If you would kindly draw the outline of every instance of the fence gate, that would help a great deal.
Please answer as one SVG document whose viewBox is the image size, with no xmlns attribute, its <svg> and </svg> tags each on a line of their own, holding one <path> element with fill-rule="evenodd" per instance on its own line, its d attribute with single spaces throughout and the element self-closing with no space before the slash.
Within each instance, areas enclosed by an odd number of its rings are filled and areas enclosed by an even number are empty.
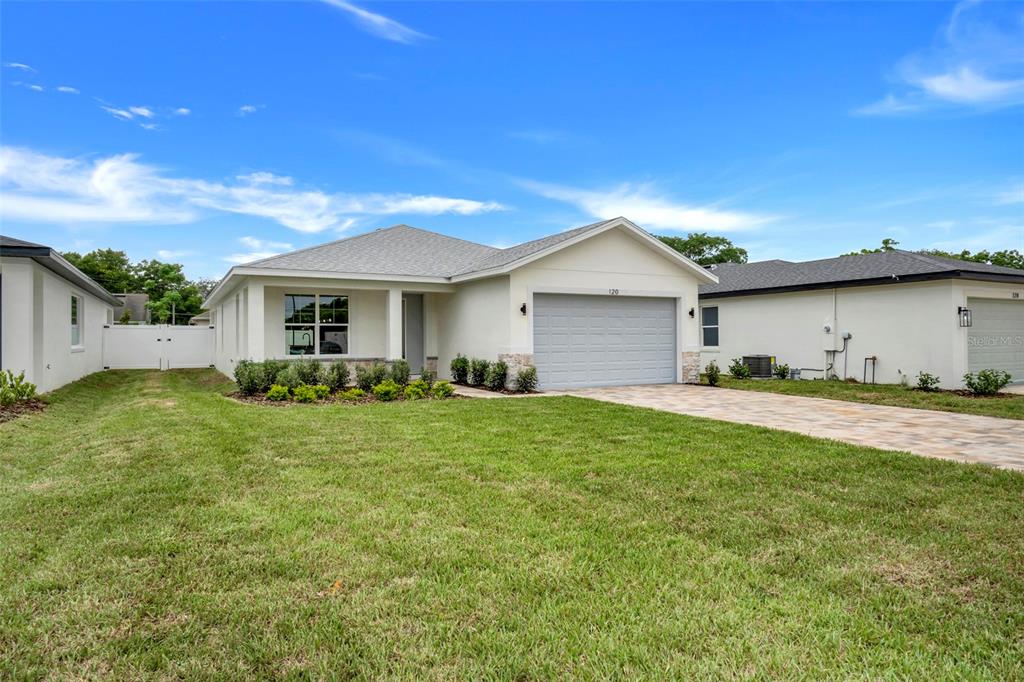
<svg viewBox="0 0 1024 682">
<path fill-rule="evenodd" d="M 105 325 L 103 332 L 103 364 L 106 369 L 164 369 L 209 367 L 214 365 L 214 328 L 205 326 L 145 325 Z"/>
</svg>

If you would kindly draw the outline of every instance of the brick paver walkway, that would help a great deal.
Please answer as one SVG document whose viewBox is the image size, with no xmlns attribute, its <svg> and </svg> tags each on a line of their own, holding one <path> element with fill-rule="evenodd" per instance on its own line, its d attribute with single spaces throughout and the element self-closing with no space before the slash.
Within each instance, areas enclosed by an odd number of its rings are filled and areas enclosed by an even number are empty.
<svg viewBox="0 0 1024 682">
<path fill-rule="evenodd" d="M 834 400 L 686 385 L 657 385 L 582 389 L 565 392 L 571 395 L 727 421 L 763 426 L 889 450 L 908 451 L 918 455 L 964 462 L 989 464 L 1000 468 L 1024 471 L 1024 421 L 946 412 L 864 404 Z"/>
</svg>

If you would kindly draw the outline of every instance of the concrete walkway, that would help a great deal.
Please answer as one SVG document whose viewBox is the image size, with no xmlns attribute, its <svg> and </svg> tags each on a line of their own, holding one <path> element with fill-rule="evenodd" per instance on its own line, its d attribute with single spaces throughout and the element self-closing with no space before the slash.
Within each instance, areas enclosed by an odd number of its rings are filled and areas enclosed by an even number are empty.
<svg viewBox="0 0 1024 682">
<path fill-rule="evenodd" d="M 583 389 L 564 392 L 570 395 L 734 422 L 763 426 L 889 450 L 907 451 L 924 456 L 970 463 L 982 463 L 1006 469 L 1024 471 L 1024 421 L 908 408 L 873 405 L 833 400 L 688 385 L 653 385 Z"/>
</svg>

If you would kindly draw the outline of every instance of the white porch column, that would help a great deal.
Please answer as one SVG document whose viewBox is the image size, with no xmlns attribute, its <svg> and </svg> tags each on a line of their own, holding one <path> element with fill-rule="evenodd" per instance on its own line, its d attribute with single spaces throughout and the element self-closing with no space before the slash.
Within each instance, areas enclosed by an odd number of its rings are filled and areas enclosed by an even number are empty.
<svg viewBox="0 0 1024 682">
<path fill-rule="evenodd" d="M 266 359 L 265 352 L 264 298 L 264 287 L 262 283 L 250 281 L 247 286 L 246 333 L 247 351 L 246 355 L 250 359 L 260 361 Z M 282 334 L 283 332 L 283 320 L 282 322 Z"/>
<path fill-rule="evenodd" d="M 398 288 L 390 288 L 388 291 L 386 309 L 386 343 L 385 347 L 387 360 L 402 359 L 403 322 L 402 315 L 402 290 Z"/>
</svg>

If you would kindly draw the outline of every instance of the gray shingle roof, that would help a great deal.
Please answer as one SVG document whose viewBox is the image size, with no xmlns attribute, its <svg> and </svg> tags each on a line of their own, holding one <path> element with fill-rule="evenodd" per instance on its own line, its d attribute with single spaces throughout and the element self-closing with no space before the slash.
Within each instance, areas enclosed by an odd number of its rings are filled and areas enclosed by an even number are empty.
<svg viewBox="0 0 1024 682">
<path fill-rule="evenodd" d="M 20 247 L 43 248 L 47 248 L 40 244 L 30 242 L 3 235 L 0 235 L 0 247 Z"/>
<path fill-rule="evenodd" d="M 719 277 L 719 283 L 699 286 L 700 295 L 719 295 L 777 289 L 819 288 L 834 284 L 845 285 L 860 282 L 897 281 L 892 278 L 933 276 L 948 273 L 952 276 L 991 275 L 1019 277 L 1024 281 L 1024 271 L 1011 268 L 898 250 L 877 253 L 853 255 L 806 262 L 794 262 L 774 260 L 742 264 L 723 264 L 715 266 L 712 271 Z"/>
<path fill-rule="evenodd" d="M 80 287 L 89 291 L 95 296 L 115 307 L 122 305 L 120 301 L 98 283 L 86 275 L 65 259 L 56 251 L 50 247 L 6 236 L 0 234 L 0 255 L 11 257 L 20 257 L 29 258 L 66 280 Z"/>
<path fill-rule="evenodd" d="M 245 264 L 245 268 L 298 270 L 326 272 L 446 278 L 504 266 L 577 236 L 605 225 L 609 220 L 595 223 L 504 249 L 500 249 L 451 237 L 405 225 L 399 225 Z"/>
</svg>

